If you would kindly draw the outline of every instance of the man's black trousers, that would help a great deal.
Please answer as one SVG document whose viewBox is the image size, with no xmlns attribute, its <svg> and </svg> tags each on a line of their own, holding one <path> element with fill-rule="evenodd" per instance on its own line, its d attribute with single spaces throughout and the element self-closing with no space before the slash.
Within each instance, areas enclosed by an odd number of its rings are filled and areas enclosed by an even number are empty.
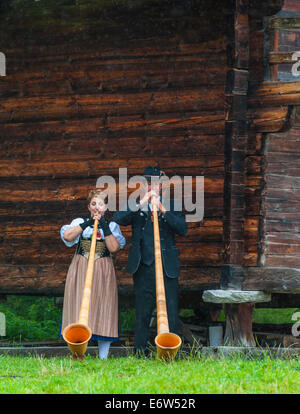
<svg viewBox="0 0 300 414">
<path fill-rule="evenodd" d="M 137 271 L 133 276 L 135 296 L 136 316 L 135 338 L 134 345 L 135 352 L 147 353 L 149 348 L 149 325 L 153 311 L 156 306 L 156 294 L 155 271 L 155 264 L 154 262 L 149 266 L 141 263 Z M 178 278 L 168 278 L 164 271 L 164 277 L 165 289 L 167 308 L 169 327 L 170 332 L 177 334 L 178 324 Z"/>
</svg>

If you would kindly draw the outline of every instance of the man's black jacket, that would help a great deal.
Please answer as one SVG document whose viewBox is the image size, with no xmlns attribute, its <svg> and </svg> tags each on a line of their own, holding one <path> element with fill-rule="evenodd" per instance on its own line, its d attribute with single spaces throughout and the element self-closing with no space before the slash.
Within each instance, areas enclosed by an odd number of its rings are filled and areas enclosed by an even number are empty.
<svg viewBox="0 0 300 414">
<path fill-rule="evenodd" d="M 154 259 L 154 247 L 153 224 L 151 218 L 151 210 L 143 211 L 139 209 L 138 211 L 131 211 L 128 205 L 126 211 L 119 211 L 114 214 L 113 220 L 121 226 L 132 225 L 132 238 L 126 272 L 134 274 L 137 270 L 141 260 L 145 263 L 150 260 L 149 265 Z M 180 272 L 180 264 L 178 254 L 178 250 L 175 243 L 175 233 L 184 236 L 187 232 L 188 227 L 183 213 L 179 211 L 174 211 L 174 204 L 170 200 L 170 209 L 163 217 L 160 213 L 158 216 L 163 267 L 167 276 L 171 278 L 175 278 L 179 276 Z"/>
</svg>

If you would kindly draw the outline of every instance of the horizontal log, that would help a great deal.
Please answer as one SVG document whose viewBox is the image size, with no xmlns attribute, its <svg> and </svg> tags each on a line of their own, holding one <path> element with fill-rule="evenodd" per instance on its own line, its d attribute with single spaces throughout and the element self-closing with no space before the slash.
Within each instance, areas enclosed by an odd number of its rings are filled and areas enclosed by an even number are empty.
<svg viewBox="0 0 300 414">
<path fill-rule="evenodd" d="M 158 128 L 154 129 L 147 129 L 146 137 L 144 130 L 140 128 L 132 129 L 134 128 L 115 130 L 105 128 L 105 124 L 104 119 L 98 118 L 86 118 L 75 120 L 70 119 L 54 121 L 15 123 L 10 124 L 8 123 L 2 125 L 3 135 L 3 147 L 9 149 L 11 145 L 18 147 L 19 143 L 26 145 L 32 145 L 33 149 L 40 144 L 44 144 L 44 150 L 55 142 L 64 146 L 67 141 L 71 145 L 74 140 L 74 147 L 80 139 L 83 146 L 86 139 L 88 145 L 90 140 L 94 140 L 94 145 L 116 140 L 139 139 L 140 143 L 146 140 L 157 140 L 166 141 L 175 138 L 179 139 L 183 137 L 191 141 L 204 139 L 215 136 L 224 137 L 224 131 L 220 131 L 212 134 L 206 134 L 196 129 L 189 128 L 185 129 L 176 128 L 162 129 Z M 207 122 L 207 116 L 203 116 L 203 122 Z"/>
<path fill-rule="evenodd" d="M 273 135 L 267 139 L 266 147 L 266 151 L 267 153 L 274 152 L 298 154 L 300 154 L 300 136 L 299 131 L 295 132 L 294 136 L 292 138 L 290 135 L 290 130 L 289 133 L 287 137 L 279 136 Z"/>
<path fill-rule="evenodd" d="M 27 226 L 10 223 L 12 224 L 1 227 L 2 234 L 1 239 L 2 249 L 7 252 L 12 251 L 16 256 L 24 254 L 21 250 L 25 249 L 21 247 L 25 237 L 28 242 L 28 246 L 36 249 L 48 247 L 52 254 L 56 251 L 60 250 L 58 254 L 65 254 L 70 255 L 76 248 L 75 244 L 71 249 L 62 244 L 60 237 L 60 233 L 61 225 L 42 225 L 36 224 L 32 226 L 27 225 Z M 184 238 L 176 236 L 177 243 L 180 250 L 189 249 L 196 243 L 199 243 L 199 247 L 207 245 L 212 248 L 214 243 L 219 246 L 222 241 L 222 227 L 196 226 L 200 223 L 188 223 L 188 231 Z M 126 250 L 131 242 L 131 228 L 129 227 L 120 226 L 122 233 L 126 240 L 127 243 Z M 20 251 L 20 252 L 13 250 L 20 249 Z M 61 251 L 63 246 L 65 250 Z"/>
<path fill-rule="evenodd" d="M 299 59 L 292 56 L 296 50 L 295 51 L 291 51 L 287 52 L 287 51 L 278 52 L 278 51 L 269 53 L 269 64 L 275 64 L 292 63 L 297 61 Z"/>
<path fill-rule="evenodd" d="M 0 294 L 47 294 L 59 296 L 63 294 L 64 286 L 64 282 L 68 265 L 56 265 L 54 266 L 44 266 L 40 265 L 22 266 L 0 265 Z M 265 290 L 273 292 L 279 291 L 283 293 L 290 291 L 295 293 L 299 293 L 300 287 L 299 270 L 286 268 L 271 268 L 255 267 L 247 269 L 247 274 L 243 283 L 243 290 Z M 184 291 L 197 292 L 198 290 L 218 288 L 220 272 L 219 268 L 191 268 L 183 267 L 180 279 L 180 290 Z M 132 277 L 117 270 L 119 289 L 124 292 L 128 289 L 132 290 Z"/>
<path fill-rule="evenodd" d="M 267 256 L 272 255 L 276 255 L 285 256 L 283 255 L 290 256 L 300 256 L 300 241 L 295 240 L 295 241 L 288 243 L 278 243 L 269 241 L 265 241 L 265 247 L 267 251 Z"/>
<path fill-rule="evenodd" d="M 218 134 L 224 134 L 224 113 L 220 112 L 216 114 L 204 113 L 186 113 L 184 119 L 182 119 L 182 114 L 178 113 L 166 114 L 158 116 L 149 116 L 115 117 L 111 116 L 107 118 L 101 117 L 82 119 L 71 119 L 18 123 L 6 123 L 2 125 L 4 137 L 18 137 L 18 140 L 27 141 L 30 136 L 39 140 L 48 141 L 49 137 L 55 135 L 58 140 L 62 136 L 67 137 L 73 134 L 79 134 L 83 137 L 89 132 L 100 134 L 103 139 L 103 132 L 109 137 L 115 136 L 120 138 L 129 135 L 134 136 L 137 134 L 145 139 L 145 128 L 147 128 L 147 136 L 165 136 L 167 133 L 171 135 L 183 130 L 185 134 Z"/>
<path fill-rule="evenodd" d="M 0 294 L 47 295 L 62 296 L 64 292 L 64 286 L 68 265 L 60 265 L 50 266 L 36 265 L 24 266 L 4 265 L 0 265 Z M 217 267 L 207 268 L 191 268 L 183 267 L 179 279 L 180 293 L 189 292 L 198 292 L 199 288 L 202 289 L 213 288 L 217 286 L 219 282 L 219 270 Z M 133 285 L 132 276 L 118 270 L 116 273 L 118 285 L 119 294 L 124 294 L 129 292 L 133 293 Z"/>
<path fill-rule="evenodd" d="M 36 221 L 30 222 L 24 219 L 21 223 L 16 223 L 13 218 L 11 220 L 7 220 L 3 223 L 1 223 L 1 240 L 3 244 L 19 239 L 20 244 L 25 237 L 28 241 L 40 238 L 44 240 L 47 238 L 57 241 L 60 237 L 59 233 L 61 225 L 57 223 L 57 220 L 52 223 L 43 219 L 37 217 Z M 215 242 L 222 242 L 223 232 L 222 220 L 205 219 L 199 223 L 191 222 L 188 223 L 188 231 L 184 238 L 185 241 L 190 242 L 202 242 L 206 243 Z M 127 242 L 129 244 L 131 240 L 131 230 L 130 226 L 127 227 L 121 226 L 121 231 Z"/>
<path fill-rule="evenodd" d="M 54 265 L 58 260 L 62 263 L 70 263 L 72 256 L 74 255 L 75 247 L 71 249 L 63 246 L 61 241 L 57 239 L 41 238 L 27 240 L 26 248 L 24 248 L 24 240 L 15 240 L 9 243 L 5 243 L 0 249 L 2 259 L 5 263 L 21 265 L 37 264 Z M 223 249 L 223 242 L 214 242 L 209 244 L 204 242 L 189 242 L 181 241 L 181 243 L 177 243 L 180 259 L 183 265 L 195 266 L 216 265 L 220 265 L 222 261 Z M 129 244 L 125 248 L 119 251 L 115 258 L 118 267 L 125 267 L 128 259 Z"/>
<path fill-rule="evenodd" d="M 275 132 L 280 130 L 285 124 L 287 119 L 288 113 L 288 107 L 282 104 L 277 107 L 273 107 L 271 108 L 266 105 L 258 105 L 253 108 L 249 108 L 247 115 L 249 119 L 249 126 L 250 130 L 254 130 L 257 132 Z"/>
<path fill-rule="evenodd" d="M 268 156 L 266 156 L 267 168 L 267 173 L 271 175 L 278 174 L 276 175 L 284 177 L 286 176 L 295 177 L 295 178 L 300 177 L 300 167 L 299 162 L 292 162 L 288 164 L 288 163 L 284 162 L 268 163 Z M 272 188 L 268 188 L 268 194 L 272 195 L 273 193 L 276 197 L 276 192 L 273 191 L 277 191 L 277 195 L 281 190 L 281 196 L 286 197 L 289 193 L 290 195 L 291 190 L 286 188 L 276 188 L 278 189 Z M 297 190 L 295 190 L 295 194 L 294 195 L 296 199 L 297 197 Z"/>
<path fill-rule="evenodd" d="M 282 268 L 277 262 L 277 266 L 269 265 L 262 267 L 247 267 L 245 277 L 243 284 L 243 290 L 263 290 L 271 292 L 292 293 L 300 293 L 300 270 L 296 268 L 290 268 L 286 263 L 282 262 Z"/>
<path fill-rule="evenodd" d="M 22 50 L 15 48 L 7 48 L 6 52 L 8 67 L 8 80 L 12 77 L 17 81 L 23 82 L 32 80 L 47 79 L 45 73 L 58 77 L 57 80 L 61 80 L 70 73 L 74 73 L 74 78 L 81 77 L 84 71 L 90 71 L 92 77 L 100 71 L 101 80 L 113 80 L 117 73 L 121 78 L 127 71 L 129 75 L 137 73 L 148 73 L 152 71 L 158 74 L 165 71 L 169 68 L 186 70 L 189 63 L 191 67 L 195 65 L 200 66 L 205 63 L 211 67 L 217 68 L 216 61 L 225 63 L 226 58 L 226 51 L 224 47 L 224 39 L 220 38 L 210 42 L 187 44 L 179 40 L 175 41 L 157 38 L 153 42 L 153 47 L 149 46 L 147 39 L 132 41 L 128 48 L 122 48 L 122 44 L 112 45 L 109 41 L 102 49 L 95 40 L 87 46 L 82 41 L 72 45 L 65 42 L 59 46 L 47 45 L 46 52 L 42 45 L 39 49 L 26 47 Z M 209 50 L 209 44 L 217 46 L 215 50 Z M 203 51 L 205 43 L 208 45 L 208 49 Z M 64 55 L 61 50 L 65 50 Z M 107 73 L 110 69 L 111 74 Z"/>
<path fill-rule="evenodd" d="M 189 135 L 188 137 L 182 133 L 172 137 L 172 143 L 170 144 L 171 137 L 167 136 L 159 136 L 147 137 L 142 140 L 140 136 L 116 137 L 112 137 L 102 136 L 95 131 L 91 133 L 78 134 L 74 137 L 61 137 L 48 135 L 48 140 L 42 139 L 43 132 L 41 130 L 38 135 L 41 137 L 41 140 L 32 139 L 32 135 L 28 135 L 28 141 L 9 138 L 3 140 L 0 152 L 0 159 L 21 160 L 31 160 L 31 161 L 43 159 L 43 161 L 57 160 L 96 159 L 100 157 L 105 159 L 117 157 L 124 158 L 140 157 L 142 152 L 146 156 L 156 157 L 161 155 L 162 151 L 168 151 L 170 156 L 190 156 L 196 153 L 200 155 L 217 154 L 224 154 L 224 136 L 220 134 L 216 135 Z"/>
<path fill-rule="evenodd" d="M 289 190 L 297 189 L 300 188 L 300 177 L 292 177 L 276 174 L 267 174 L 265 177 L 267 188 L 279 188 L 277 187 L 283 188 Z"/>
<path fill-rule="evenodd" d="M 296 212 L 285 212 L 284 217 L 287 221 L 295 221 L 295 222 L 300 220 L 300 213 Z M 266 215 L 268 220 L 277 220 L 282 218 L 282 211 L 277 211 L 275 210 L 270 212 L 266 211 Z"/>
<path fill-rule="evenodd" d="M 73 94 L 89 94 L 111 92 L 137 92 L 143 90 L 150 90 L 176 88 L 200 87 L 204 85 L 210 85 L 214 87 L 225 84 L 226 68 L 226 62 L 220 57 L 216 62 L 199 60 L 198 56 L 190 59 L 183 58 L 181 62 L 171 60 L 166 66 L 165 56 L 160 60 L 145 62 L 134 62 L 132 58 L 129 62 L 106 62 L 92 66 L 89 60 L 79 68 L 78 63 L 69 65 L 58 69 L 56 63 L 54 70 L 52 62 L 50 67 L 43 70 L 39 67 L 39 72 L 34 69 L 32 73 L 27 67 L 25 74 L 22 68 L 15 64 L 14 69 L 19 71 L 14 74 L 10 74 L 8 66 L 5 82 L 0 83 L 0 95 L 7 98 L 30 97 L 38 96 L 42 99 L 48 96 L 55 96 Z"/>
<path fill-rule="evenodd" d="M 277 255 L 266 254 L 264 258 L 264 265 L 267 266 L 275 266 L 275 267 L 279 266 L 292 268 L 299 269 L 300 267 L 300 259 L 299 254 L 292 255 L 286 256 L 288 255 L 281 255 L 277 254 Z"/>
<path fill-rule="evenodd" d="M 82 117 L 141 114 L 148 113 L 160 113 L 182 111 L 214 111 L 222 109 L 224 98 L 224 93 L 222 88 L 209 88 L 209 92 L 206 88 L 189 88 L 185 90 L 152 91 L 131 93 L 101 93 L 101 91 L 94 94 L 73 94 L 65 96 L 45 97 L 12 98 L 0 99 L 0 122 L 4 122 L 8 121 L 12 122 L 28 120 L 52 119 Z"/>
<path fill-rule="evenodd" d="M 41 44 L 37 45 L 33 44 L 26 48 L 22 47 L 14 46 L 7 48 L 6 54 L 9 61 L 13 62 L 18 56 L 18 61 L 22 61 L 26 67 L 33 68 L 37 67 L 36 63 L 48 62 L 53 66 L 59 62 L 66 62 L 66 55 L 73 64 L 83 61 L 89 60 L 92 66 L 96 61 L 110 60 L 112 63 L 116 61 L 116 58 L 129 60 L 138 57 L 148 61 L 154 58 L 163 56 L 168 57 L 179 57 L 194 54 L 203 55 L 205 61 L 212 54 L 226 52 L 227 43 L 226 36 L 219 36 L 214 39 L 211 38 L 201 42 L 190 41 L 173 38 L 132 38 L 129 44 L 126 42 L 119 42 L 117 46 L 106 41 L 99 48 L 99 39 L 96 39 L 91 36 L 84 36 L 86 38 L 72 39 L 72 42 L 61 42 L 58 49 L 57 43 Z"/>
<path fill-rule="evenodd" d="M 60 201 L 81 199 L 82 200 L 86 199 L 90 190 L 96 186 L 96 180 L 89 185 L 85 184 L 81 184 L 79 180 L 77 182 L 65 180 L 60 181 L 55 179 L 51 186 L 41 182 L 38 180 L 30 182 L 30 178 L 24 180 L 16 181 L 16 183 L 12 180 L 7 181 L 1 180 L 2 187 L 0 190 L 0 196 L 2 201 L 14 202 L 55 201 Z M 205 198 L 206 207 L 209 207 L 210 203 L 214 203 L 214 198 L 218 198 L 222 203 L 224 179 L 219 176 L 208 175 L 204 176 Z M 119 200 L 127 200 L 138 187 L 130 188 L 128 186 L 120 185 L 117 181 L 119 177 L 116 177 L 114 188 L 108 189 L 109 196 L 116 199 L 117 207 L 119 206 Z M 195 196 L 196 186 L 199 177 L 194 177 L 191 179 L 192 189 L 191 195 Z M 183 192 L 184 182 L 183 178 L 177 182 Z M 182 194 L 181 198 L 183 208 L 185 202 Z M 171 184 L 171 193 L 174 192 Z M 175 196 L 171 198 L 177 199 L 179 197 Z M 57 182 L 57 188 L 55 185 Z"/>
<path fill-rule="evenodd" d="M 281 17 L 276 17 L 270 20 L 270 27 L 274 29 L 297 30 L 298 29 L 300 29 L 300 18 L 296 16 L 294 17 L 285 18 L 280 16 Z"/>
<path fill-rule="evenodd" d="M 266 233 L 265 238 L 266 242 L 272 243 L 276 243 L 281 244 L 281 243 L 286 244 L 300 244 L 300 233 L 298 232 L 294 233 L 281 231 L 282 232 L 272 232 L 274 233 L 268 232 Z M 296 228 L 295 230 L 297 231 L 297 223 L 292 223 L 294 224 Z"/>
<path fill-rule="evenodd" d="M 278 212 L 279 210 L 284 213 L 282 214 L 293 213 L 297 213 L 299 210 L 299 200 L 295 200 L 291 199 L 284 200 L 276 198 L 271 198 L 267 197 L 264 203 L 264 207 L 266 210 L 266 214 L 268 217 L 272 215 L 273 212 Z"/>
<path fill-rule="evenodd" d="M 270 107 L 284 105 L 297 105 L 300 100 L 300 82 L 265 82 L 261 84 L 256 88 L 252 87 L 252 90 L 249 91 L 249 97 L 248 104 L 250 108 L 257 107 Z"/>
<path fill-rule="evenodd" d="M 137 158 L 133 159 L 124 159 L 120 160 L 116 159 L 84 160 L 68 161 L 68 160 L 48 162 L 32 161 L 15 161 L 15 162 L 0 160 L 0 178 L 17 177 L 49 177 L 53 178 L 72 177 L 94 177 L 96 180 L 103 175 L 108 175 L 118 177 L 120 168 L 127 168 L 128 172 L 128 176 L 137 175 L 141 175 L 145 167 L 151 163 L 151 158 Z M 204 166 L 207 173 L 206 168 L 213 168 L 223 163 L 223 156 L 200 156 L 196 158 L 173 157 L 156 158 L 156 162 L 163 166 L 165 170 L 173 170 L 176 165 L 176 174 L 181 175 L 204 175 L 199 172 L 204 170 Z"/>
<path fill-rule="evenodd" d="M 267 234 L 274 234 L 283 232 L 288 232 L 288 234 L 297 234 L 299 233 L 300 225 L 300 217 L 297 221 L 297 219 L 290 219 L 281 216 L 281 217 L 270 219 L 267 220 L 265 224 L 265 229 Z"/>
<path fill-rule="evenodd" d="M 84 216 L 86 215 L 86 201 L 74 200 L 63 201 L 43 202 L 0 202 L 0 217 L 2 222 L 8 220 L 17 222 L 21 222 L 39 219 L 47 219 L 50 221 L 57 221 L 58 216 L 62 219 L 67 222 L 73 217 Z M 217 198 L 216 201 L 211 207 L 205 207 L 205 218 L 223 218 L 223 206 Z"/>
</svg>

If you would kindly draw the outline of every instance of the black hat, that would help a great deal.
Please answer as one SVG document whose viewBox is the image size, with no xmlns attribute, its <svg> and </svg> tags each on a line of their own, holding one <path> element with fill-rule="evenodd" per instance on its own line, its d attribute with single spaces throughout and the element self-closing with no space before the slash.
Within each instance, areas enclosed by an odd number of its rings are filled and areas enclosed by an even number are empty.
<svg viewBox="0 0 300 414">
<path fill-rule="evenodd" d="M 151 177 L 155 177 L 159 178 L 166 175 L 164 171 L 158 166 L 147 166 L 144 170 L 144 175 L 147 180 L 151 180 Z"/>
</svg>

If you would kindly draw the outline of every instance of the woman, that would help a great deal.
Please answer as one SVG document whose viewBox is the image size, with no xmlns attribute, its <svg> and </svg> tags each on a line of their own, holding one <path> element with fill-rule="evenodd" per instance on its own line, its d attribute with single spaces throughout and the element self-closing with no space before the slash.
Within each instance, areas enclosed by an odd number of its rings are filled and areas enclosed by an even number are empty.
<svg viewBox="0 0 300 414">
<path fill-rule="evenodd" d="M 124 247 L 126 242 L 117 223 L 113 222 L 108 223 L 105 214 L 107 207 L 103 193 L 99 190 L 93 190 L 89 193 L 88 200 L 88 209 L 91 215 L 87 218 L 77 218 L 72 221 L 70 225 L 63 225 L 60 231 L 61 237 L 64 243 L 70 248 L 77 243 L 77 248 L 67 274 L 65 289 L 61 333 L 70 324 L 78 321 L 82 295 L 84 287 L 90 245 L 93 232 L 94 219 L 99 220 L 97 235 L 93 280 L 90 304 L 89 320 L 88 325 L 92 331 L 92 340 L 97 340 L 99 356 L 102 359 L 107 359 L 110 343 L 118 340 L 118 301 L 116 277 L 111 255 Z"/>
</svg>

